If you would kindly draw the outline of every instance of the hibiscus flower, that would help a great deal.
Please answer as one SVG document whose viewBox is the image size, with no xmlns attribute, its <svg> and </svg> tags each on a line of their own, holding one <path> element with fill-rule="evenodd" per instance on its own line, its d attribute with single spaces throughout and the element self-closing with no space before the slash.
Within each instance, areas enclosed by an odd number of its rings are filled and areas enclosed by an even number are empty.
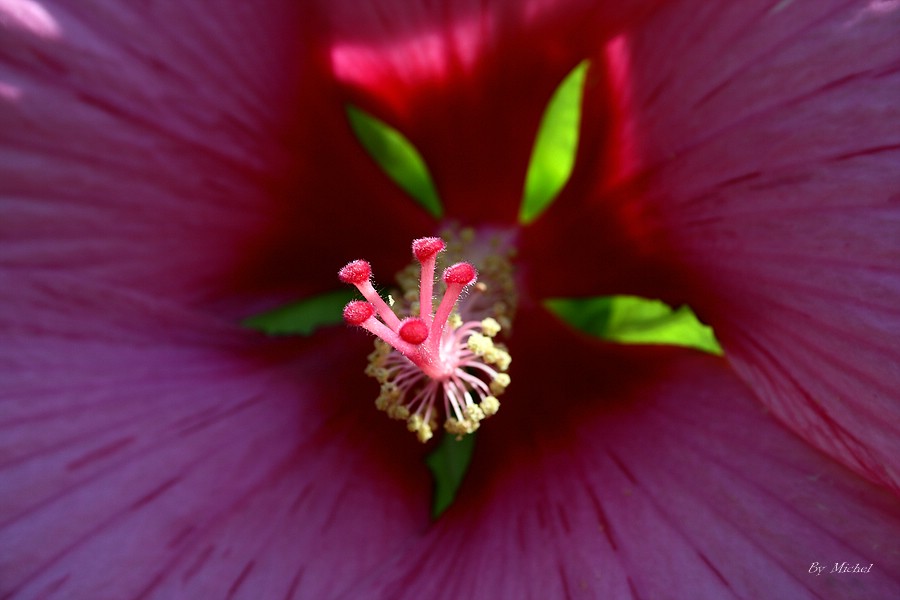
<svg viewBox="0 0 900 600">
<path fill-rule="evenodd" d="M 0 131 L 2 387 L 0 475 L 0 591 L 11 598 L 316 598 L 326 597 L 889 598 L 900 588 L 899 493 L 900 221 L 899 3 L 888 0 L 798 2 L 588 1 L 400 2 L 145 3 L 2 0 L 0 4 Z M 305 337 L 270 338 L 240 325 L 248 315 L 336 289 L 336 269 L 362 256 L 385 278 L 409 262 L 409 240 L 436 234 L 450 220 L 480 232 L 501 227 L 515 238 L 518 309 L 509 339 L 511 384 L 499 413 L 479 431 L 472 464 L 453 505 L 435 521 L 430 514 L 432 482 L 423 458 L 430 449 L 372 408 L 376 385 L 363 372 L 372 341 L 345 326 L 324 327 Z M 610 344 L 572 328 L 548 311 L 546 299 L 628 294 L 689 304 L 717 331 L 724 357 L 683 348 Z M 534 218 L 520 219 L 521 191 L 541 114 L 560 80 L 588 59 L 578 153 L 570 180 L 552 205 Z M 415 145 L 428 165 L 443 207 L 439 220 L 413 203 L 374 163 L 347 121 L 348 104 L 391 124 Z"/>
</svg>

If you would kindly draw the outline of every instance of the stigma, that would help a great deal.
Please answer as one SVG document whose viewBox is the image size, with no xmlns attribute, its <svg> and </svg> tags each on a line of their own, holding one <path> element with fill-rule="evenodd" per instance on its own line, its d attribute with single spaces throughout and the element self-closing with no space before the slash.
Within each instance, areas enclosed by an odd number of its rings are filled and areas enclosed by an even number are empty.
<svg viewBox="0 0 900 600">
<path fill-rule="evenodd" d="M 498 398 L 510 383 L 508 371 L 511 358 L 505 346 L 495 341 L 509 317 L 506 310 L 472 319 L 471 311 L 461 311 L 459 305 L 472 296 L 483 295 L 489 284 L 478 281 L 479 273 L 470 262 L 458 262 L 442 269 L 443 295 L 435 299 L 435 278 L 439 257 L 448 247 L 441 237 L 426 237 L 412 241 L 412 253 L 419 270 L 416 283 L 407 270 L 401 280 L 404 289 L 399 301 L 385 302 L 373 286 L 371 265 L 365 260 L 355 260 L 344 266 L 338 273 L 340 281 L 355 286 L 366 300 L 350 301 L 344 309 L 343 317 L 348 324 L 360 327 L 376 336 L 375 349 L 369 356 L 365 373 L 380 383 L 380 392 L 375 402 L 376 407 L 393 419 L 405 421 L 408 428 L 423 444 L 432 438 L 441 421 L 446 431 L 460 438 L 477 430 L 483 420 L 496 414 L 500 405 Z M 497 269 L 495 259 L 487 271 L 493 274 Z M 474 308 L 480 309 L 479 302 L 470 302 Z M 493 303 L 503 309 L 504 303 Z M 462 319 L 463 312 L 469 320 Z"/>
</svg>

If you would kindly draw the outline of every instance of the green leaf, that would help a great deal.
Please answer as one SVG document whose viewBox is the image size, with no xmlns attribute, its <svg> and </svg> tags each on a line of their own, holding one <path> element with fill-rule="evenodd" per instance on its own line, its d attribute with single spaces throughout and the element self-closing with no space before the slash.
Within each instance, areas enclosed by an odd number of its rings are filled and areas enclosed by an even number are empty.
<svg viewBox="0 0 900 600">
<path fill-rule="evenodd" d="M 434 494 L 432 508 L 432 516 L 436 519 L 451 505 L 461 484 L 471 462 L 475 441 L 475 434 L 470 434 L 457 441 L 456 436 L 445 433 L 438 447 L 425 458 L 434 479 Z"/>
<path fill-rule="evenodd" d="M 519 220 L 524 224 L 532 222 L 553 202 L 572 174 L 578 145 L 584 86 L 589 61 L 584 60 L 562 82 L 549 102 L 541 121 L 527 172 Z"/>
<path fill-rule="evenodd" d="M 427 167 L 421 155 L 409 140 L 398 131 L 375 117 L 351 105 L 347 105 L 347 114 L 352 129 L 363 146 L 385 173 L 410 195 L 435 218 L 440 218 L 443 212 L 441 203 Z"/>
<path fill-rule="evenodd" d="M 311 297 L 256 315 L 249 317 L 242 322 L 244 326 L 272 335 L 299 335 L 308 336 L 315 330 L 323 326 L 341 323 L 343 319 L 342 312 L 344 305 L 356 296 L 356 291 L 347 289 L 331 292 Z"/>
<path fill-rule="evenodd" d="M 581 299 L 553 299 L 545 300 L 546 307 L 574 328 L 610 341 L 626 344 L 652 344 L 681 346 L 693 348 L 717 355 L 723 355 L 722 350 L 711 328 L 699 321 L 691 309 L 685 305 L 673 310 L 670 306 L 658 300 L 650 300 L 633 296 L 609 296 L 604 297 Z"/>
</svg>

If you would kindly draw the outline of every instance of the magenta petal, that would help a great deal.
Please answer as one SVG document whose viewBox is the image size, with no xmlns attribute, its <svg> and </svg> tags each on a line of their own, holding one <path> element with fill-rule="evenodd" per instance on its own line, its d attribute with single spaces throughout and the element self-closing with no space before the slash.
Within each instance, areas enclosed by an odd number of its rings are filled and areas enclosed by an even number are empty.
<svg viewBox="0 0 900 600">
<path fill-rule="evenodd" d="M 43 3 L 9 2 L 0 6 L 0 193 L 3 197 L 3 259 L 30 269 L 77 269 L 86 276 L 190 302 L 215 302 L 219 310 L 246 317 L 241 301 L 281 294 L 295 297 L 334 287 L 334 266 L 356 257 L 367 241 L 369 258 L 378 259 L 384 232 L 371 226 L 380 215 L 412 204 L 394 197 L 392 205 L 378 206 L 379 187 L 346 174 L 354 169 L 347 148 L 358 152 L 357 164 L 367 161 L 348 128 L 341 104 L 327 95 L 304 29 L 310 25 L 294 2 L 267 3 L 265 8 L 238 4 L 177 3 L 161 5 Z M 433 225 L 427 218 L 393 217 L 392 227 L 409 238 L 431 232 Z M 332 139 L 341 141 L 339 154 L 322 149 Z M 332 191 L 334 180 L 356 182 Z"/>
<path fill-rule="evenodd" d="M 550 598 L 575 597 L 600 598 L 889 598 L 900 584 L 900 513 L 894 497 L 816 452 L 762 411 L 752 396 L 718 359 L 675 352 L 643 359 L 644 377 L 640 379 L 641 361 L 629 364 L 635 378 L 630 389 L 599 382 L 599 395 L 556 395 L 553 403 L 567 416 L 551 424 L 542 411 L 515 413 L 519 438 L 492 436 L 487 428 L 480 438 L 470 479 L 463 485 L 462 500 L 449 511 L 430 535 L 392 565 L 406 568 L 405 576 L 384 575 L 378 584 L 383 597 Z M 835 562 L 874 566 L 869 574 L 828 574 Z M 814 561 L 828 566 L 819 577 L 808 572 Z M 549 386 L 538 385 L 534 393 L 549 393 Z"/>
<path fill-rule="evenodd" d="M 83 4 L 8 2 L 0 11 L 0 42 L 0 81 L 16 92 L 0 99 L 0 186 L 6 205 L 4 258 L 34 269 L 75 268 L 112 283 L 139 287 L 172 296 L 205 299 L 243 274 L 235 272 L 255 254 L 283 192 L 296 176 L 297 151 L 289 145 L 302 112 L 298 42 L 300 21 L 289 3 L 260 10 L 250 7 L 181 3 L 156 6 L 102 2 Z M 15 16 L 37 10 L 46 25 L 36 29 Z"/>
<path fill-rule="evenodd" d="M 900 26 L 900 11 L 893 2 L 730 3 L 726 6 L 698 2 L 671 5 L 621 41 L 629 66 L 620 91 L 629 103 L 621 146 L 634 152 L 616 175 L 630 194 L 629 209 L 646 228 L 645 233 L 691 290 L 684 293 L 702 316 L 714 325 L 736 370 L 773 412 L 812 443 L 864 475 L 900 491 L 900 310 L 900 169 L 900 46 L 894 42 Z"/>
<path fill-rule="evenodd" d="M 367 346 L 319 335 L 315 344 L 266 352 L 248 347 L 245 335 L 166 302 L 97 286 L 90 289 L 73 279 L 58 275 L 20 280 L 19 302 L 3 302 L 0 326 L 5 333 L 0 358 L 4 367 L 0 427 L 0 486 L 3 496 L 0 511 L 0 595 L 15 592 L 17 597 L 128 598 L 151 592 L 157 597 L 287 597 L 333 597 L 352 581 L 363 578 L 428 524 L 429 482 L 418 445 L 389 428 L 365 399 L 375 393 L 357 361 L 345 362 L 346 355 L 363 356 Z"/>
</svg>

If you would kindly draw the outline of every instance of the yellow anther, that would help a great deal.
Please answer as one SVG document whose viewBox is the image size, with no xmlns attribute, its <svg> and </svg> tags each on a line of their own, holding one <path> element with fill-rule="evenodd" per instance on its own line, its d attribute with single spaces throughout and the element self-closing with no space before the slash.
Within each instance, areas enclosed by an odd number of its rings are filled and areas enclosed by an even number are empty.
<svg viewBox="0 0 900 600">
<path fill-rule="evenodd" d="M 487 396 L 480 402 L 480 407 L 484 414 L 486 418 L 492 416 L 498 412 L 500 406 L 500 402 L 496 397 L 492 396 Z"/>
<path fill-rule="evenodd" d="M 433 432 L 431 427 L 427 424 L 423 423 L 421 427 L 417 431 L 417 438 L 421 443 L 425 443 L 430 440 L 433 436 Z"/>
<path fill-rule="evenodd" d="M 505 350 L 498 347 L 493 347 L 483 355 L 486 363 L 495 364 L 500 371 L 505 371 L 508 369 L 511 362 L 511 355 Z"/>
<path fill-rule="evenodd" d="M 481 320 L 481 328 L 482 332 L 485 336 L 493 338 L 495 336 L 499 333 L 501 329 L 501 325 L 493 318 L 489 317 Z"/>
<path fill-rule="evenodd" d="M 465 413 L 467 419 L 473 423 L 477 423 L 485 418 L 484 412 L 482 410 L 478 405 L 471 405 L 466 408 Z"/>
<path fill-rule="evenodd" d="M 463 323 L 462 319 L 458 313 L 452 313 L 448 319 L 448 323 L 454 330 L 460 327 Z"/>
<path fill-rule="evenodd" d="M 425 424 L 421 416 L 417 413 L 418 414 L 414 414 L 407 419 L 407 429 L 411 432 L 418 432 Z"/>
<path fill-rule="evenodd" d="M 389 375 L 389 371 L 385 368 L 370 364 L 364 371 L 366 375 L 370 376 L 383 385 L 388 379 Z"/>
<path fill-rule="evenodd" d="M 390 414 L 391 409 L 395 406 L 402 396 L 401 390 L 392 382 L 388 382 L 382 384 L 379 396 L 376 399 L 376 406 L 379 410 L 386 411 Z"/>
<path fill-rule="evenodd" d="M 445 421 L 444 428 L 448 433 L 452 434 L 456 434 L 460 435 L 466 433 L 462 422 L 452 418 L 449 418 Z"/>
<path fill-rule="evenodd" d="M 386 412 L 390 418 L 398 420 L 405 420 L 409 418 L 409 410 L 405 406 L 398 404 L 393 404 L 389 406 Z"/>
<path fill-rule="evenodd" d="M 490 338 L 484 335 L 477 333 L 472 333 L 467 340 L 467 346 L 472 352 L 478 356 L 484 356 L 494 348 L 494 344 Z"/>
<path fill-rule="evenodd" d="M 511 379 L 509 375 L 505 373 L 499 373 L 490 383 L 490 392 L 496 396 L 498 396 L 502 394 L 511 382 Z"/>
<path fill-rule="evenodd" d="M 459 441 L 464 435 L 471 434 L 479 428 L 479 423 L 466 419 L 460 421 L 454 418 L 449 418 L 445 421 L 444 428 L 448 433 L 456 435 Z"/>
<path fill-rule="evenodd" d="M 433 437 L 433 431 L 431 426 L 423 421 L 422 417 L 417 413 L 410 416 L 407 420 L 407 429 L 411 432 L 416 433 L 419 440 L 423 444 Z"/>
<path fill-rule="evenodd" d="M 375 348 L 367 357 L 370 363 L 381 365 L 389 355 L 392 349 L 388 344 L 379 339 L 375 340 Z"/>
</svg>

